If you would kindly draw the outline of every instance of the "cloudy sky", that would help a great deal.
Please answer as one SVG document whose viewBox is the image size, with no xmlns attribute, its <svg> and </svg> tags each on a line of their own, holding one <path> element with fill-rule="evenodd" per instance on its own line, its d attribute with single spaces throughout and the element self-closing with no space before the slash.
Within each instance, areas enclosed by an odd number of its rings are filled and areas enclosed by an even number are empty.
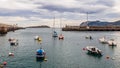
<svg viewBox="0 0 120 68">
<path fill-rule="evenodd" d="M 88 19 L 91 21 L 95 20 L 108 21 L 113 21 L 120 20 L 120 0 L 0 0 L 0 23 L 14 24 L 18 24 L 18 26 L 22 26 L 39 25 L 47 25 L 52 26 L 53 24 L 53 19 L 55 15 L 55 26 L 58 27 L 59 27 L 60 23 L 60 19 L 61 19 L 63 27 L 65 24 L 72 25 L 79 25 L 81 22 L 86 21 L 86 17 L 87 17 L 86 13 L 88 13 Z"/>
</svg>

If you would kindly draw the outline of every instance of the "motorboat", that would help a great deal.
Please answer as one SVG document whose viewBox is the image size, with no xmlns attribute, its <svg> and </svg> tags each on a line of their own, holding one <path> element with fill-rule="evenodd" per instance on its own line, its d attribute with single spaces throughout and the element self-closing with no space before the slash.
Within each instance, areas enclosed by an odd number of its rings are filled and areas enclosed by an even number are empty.
<svg viewBox="0 0 120 68">
<path fill-rule="evenodd" d="M 108 43 L 106 39 L 104 38 L 106 37 L 103 37 L 99 39 L 99 43 L 100 42 L 104 44 L 107 44 Z"/>
<path fill-rule="evenodd" d="M 13 38 L 9 38 L 9 40 L 8 40 L 10 43 L 10 45 L 18 45 L 18 39 Z"/>
<path fill-rule="evenodd" d="M 59 40 L 61 39 L 62 41 L 64 38 L 65 37 L 61 34 L 60 33 Z"/>
<path fill-rule="evenodd" d="M 36 53 L 36 60 L 41 60 L 41 61 L 45 59 L 46 54 L 44 50 L 41 48 L 37 50 Z"/>
<path fill-rule="evenodd" d="M 89 54 L 98 55 L 102 56 L 100 55 L 102 55 L 102 51 L 99 49 L 93 46 L 87 46 L 86 49 L 87 50 Z"/>
<path fill-rule="evenodd" d="M 109 46 L 117 46 L 117 43 L 112 39 L 113 40 L 109 40 L 108 43 Z"/>
</svg>

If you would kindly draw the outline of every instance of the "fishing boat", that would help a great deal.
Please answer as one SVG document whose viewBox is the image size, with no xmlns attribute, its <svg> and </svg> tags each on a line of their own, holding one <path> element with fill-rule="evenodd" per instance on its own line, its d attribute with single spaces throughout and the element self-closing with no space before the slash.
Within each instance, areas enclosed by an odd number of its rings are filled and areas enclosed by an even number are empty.
<svg viewBox="0 0 120 68">
<path fill-rule="evenodd" d="M 40 61 L 45 60 L 45 55 L 46 55 L 45 51 L 41 48 L 37 50 L 36 53 L 36 60 L 42 60 Z"/>
<path fill-rule="evenodd" d="M 112 39 L 108 41 L 108 45 L 111 46 L 117 46 L 117 43 Z"/>
<path fill-rule="evenodd" d="M 8 40 L 10 43 L 10 45 L 18 45 L 18 39 L 13 38 L 9 38 L 9 40 Z"/>
<path fill-rule="evenodd" d="M 103 37 L 99 39 L 99 43 L 100 42 L 104 44 L 107 44 L 108 43 L 106 39 L 104 38 L 106 37 Z"/>
<path fill-rule="evenodd" d="M 55 30 L 55 17 L 54 15 L 53 27 L 52 32 L 53 30 L 52 35 L 52 37 L 58 37 L 58 35 L 56 31 Z"/>
<path fill-rule="evenodd" d="M 93 46 L 87 46 L 86 49 L 87 50 L 89 54 L 96 55 L 102 56 L 100 55 L 102 55 L 102 51 L 99 49 Z"/>
</svg>

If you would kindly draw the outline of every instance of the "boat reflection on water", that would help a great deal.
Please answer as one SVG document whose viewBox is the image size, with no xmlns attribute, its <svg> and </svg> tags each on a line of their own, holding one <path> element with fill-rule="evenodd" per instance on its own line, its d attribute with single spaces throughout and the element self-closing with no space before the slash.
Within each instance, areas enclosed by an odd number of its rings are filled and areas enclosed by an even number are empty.
<svg viewBox="0 0 120 68">
<path fill-rule="evenodd" d="M 103 56 L 101 55 L 91 54 L 87 52 L 86 54 L 93 57 L 100 58 Z"/>
</svg>

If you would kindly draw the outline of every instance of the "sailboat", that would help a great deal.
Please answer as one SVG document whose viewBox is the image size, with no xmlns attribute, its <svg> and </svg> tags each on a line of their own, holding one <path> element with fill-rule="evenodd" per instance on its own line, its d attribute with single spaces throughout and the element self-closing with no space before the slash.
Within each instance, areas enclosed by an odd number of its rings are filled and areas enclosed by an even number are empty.
<svg viewBox="0 0 120 68">
<path fill-rule="evenodd" d="M 62 41 L 64 38 L 64 37 L 62 33 L 62 30 L 60 30 L 59 40 L 61 39 Z M 60 19 L 60 29 L 61 29 L 62 22 L 61 21 L 61 17 Z"/>
<path fill-rule="evenodd" d="M 58 37 L 58 35 L 56 31 L 55 30 L 55 17 L 54 15 L 53 27 L 53 32 L 52 36 L 54 37 Z"/>
</svg>

